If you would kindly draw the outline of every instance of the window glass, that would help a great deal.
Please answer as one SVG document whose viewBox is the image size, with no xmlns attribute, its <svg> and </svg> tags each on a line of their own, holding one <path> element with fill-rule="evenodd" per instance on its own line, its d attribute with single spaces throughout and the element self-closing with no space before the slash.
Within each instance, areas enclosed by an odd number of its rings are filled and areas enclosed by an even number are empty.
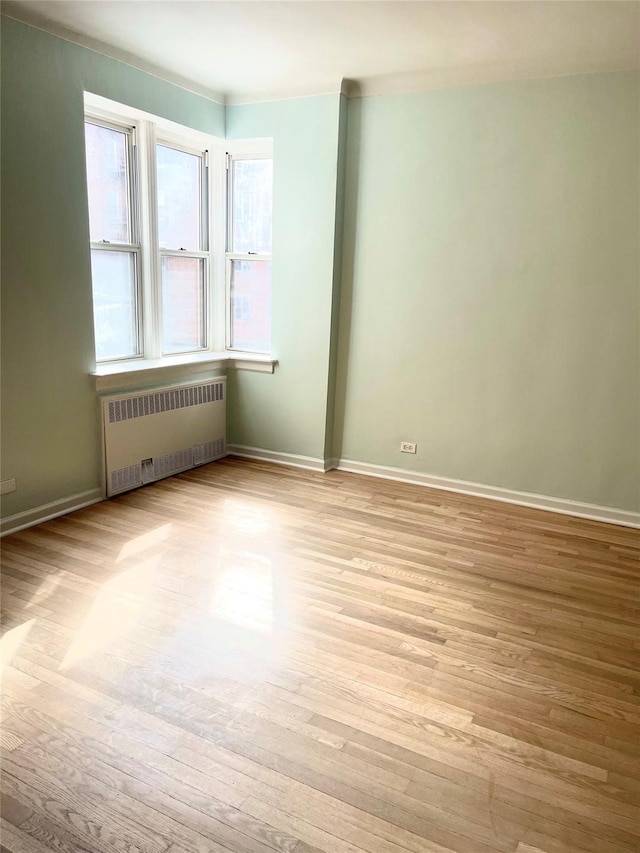
<svg viewBox="0 0 640 853">
<path fill-rule="evenodd" d="M 87 122 L 85 126 L 86 158 L 89 209 L 90 237 L 92 242 L 132 243 L 131 228 L 128 149 L 129 143 L 129 134 L 125 131 L 121 131 Z"/>
<path fill-rule="evenodd" d="M 272 190 L 273 168 L 271 159 L 233 159 L 232 164 L 233 171 L 232 184 L 233 189 L 232 214 L 232 251 L 236 253 L 272 253 Z"/>
<path fill-rule="evenodd" d="M 136 295 L 136 257 L 134 252 L 121 252 L 106 250 L 91 250 L 96 358 L 101 360 L 131 357 L 138 354 Z"/>
<path fill-rule="evenodd" d="M 204 259 L 174 256 L 162 256 L 163 353 L 167 353 L 188 351 L 203 348 L 205 342 Z"/>
<path fill-rule="evenodd" d="M 230 313 L 231 348 L 241 350 L 263 352 L 269 352 L 271 347 L 271 260 L 231 260 Z"/>
<path fill-rule="evenodd" d="M 199 156 L 158 144 L 156 151 L 157 175 L 158 239 L 160 248 L 192 250 L 200 250 L 202 246 L 201 223 L 201 188 L 202 160 Z"/>
</svg>

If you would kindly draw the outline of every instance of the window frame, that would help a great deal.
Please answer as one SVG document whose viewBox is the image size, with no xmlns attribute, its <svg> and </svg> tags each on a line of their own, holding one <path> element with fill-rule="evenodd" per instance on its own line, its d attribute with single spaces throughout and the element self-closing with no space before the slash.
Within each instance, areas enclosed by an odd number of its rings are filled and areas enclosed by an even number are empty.
<svg viewBox="0 0 640 853">
<path fill-rule="evenodd" d="M 233 262 L 238 261 L 265 262 L 272 263 L 273 257 L 273 243 L 271 252 L 250 252 L 242 253 L 233 251 L 233 204 L 234 200 L 233 175 L 233 161 L 238 160 L 273 160 L 273 139 L 261 139 L 228 141 L 226 157 L 226 224 L 225 235 L 226 241 L 225 250 L 225 350 L 231 353 L 250 353 L 258 355 L 269 355 L 273 347 L 272 336 L 270 350 L 248 350 L 232 346 L 232 329 L 234 312 L 232 306 L 231 289 Z"/>
<path fill-rule="evenodd" d="M 144 347 L 143 333 L 144 319 L 143 253 L 141 236 L 137 165 L 137 123 L 114 117 L 101 117 L 85 112 L 84 125 L 90 124 L 123 133 L 127 141 L 126 159 L 128 172 L 129 224 L 130 242 L 94 241 L 89 239 L 90 253 L 97 251 L 106 251 L 133 255 L 134 267 L 135 316 L 134 318 L 135 336 L 135 354 L 106 359 L 96 359 L 97 363 L 123 362 L 140 358 Z"/>
<path fill-rule="evenodd" d="M 170 369 L 178 363 L 197 366 L 209 361 L 226 360 L 235 367 L 271 372 L 276 362 L 270 353 L 230 348 L 230 302 L 227 248 L 229 222 L 228 159 L 273 158 L 273 139 L 228 140 L 195 130 L 146 112 L 85 91 L 83 121 L 130 131 L 130 181 L 132 236 L 136 236 L 137 355 L 114 359 L 96 359 L 95 376 L 137 375 L 140 371 L 161 369 L 165 363 Z M 201 252 L 161 249 L 159 242 L 157 200 L 156 144 L 202 156 L 201 192 L 207 197 L 201 201 Z M 161 258 L 168 255 L 205 257 L 203 306 L 205 347 L 181 352 L 163 352 Z M 254 260 L 272 258 L 262 255 L 242 255 L 241 259 Z M 97 243 L 94 248 L 104 248 L 105 244 Z"/>
<path fill-rule="evenodd" d="M 156 182 L 153 196 L 156 233 L 157 266 L 156 271 L 157 292 L 155 300 L 159 313 L 158 318 L 160 357 L 169 357 L 199 353 L 210 351 L 213 343 L 211 297 L 213 282 L 211 270 L 211 256 L 210 209 L 211 193 L 209 177 L 209 149 L 202 149 L 178 140 L 174 136 L 156 131 L 154 143 L 154 178 Z M 199 249 L 175 249 L 161 246 L 159 237 L 157 195 L 157 146 L 165 147 L 200 158 L 199 209 L 200 207 Z M 176 257 L 203 260 L 202 283 L 202 305 L 204 346 L 185 350 L 163 351 L 163 329 L 162 262 L 165 257 Z"/>
</svg>

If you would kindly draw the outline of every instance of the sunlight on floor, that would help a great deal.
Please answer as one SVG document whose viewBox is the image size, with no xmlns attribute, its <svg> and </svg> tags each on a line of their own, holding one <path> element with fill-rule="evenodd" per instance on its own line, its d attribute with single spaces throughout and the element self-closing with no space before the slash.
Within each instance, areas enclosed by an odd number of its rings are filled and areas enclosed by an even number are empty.
<svg viewBox="0 0 640 853">
<path fill-rule="evenodd" d="M 59 669 L 65 670 L 92 654 L 104 648 L 121 636 L 134 624 L 146 602 L 147 595 L 153 583 L 159 558 L 155 557 L 135 567 L 120 573 L 105 583 L 101 589 L 72 642 Z"/>
<path fill-rule="evenodd" d="M 67 573 L 64 571 L 58 571 L 55 575 L 51 575 L 45 578 L 40 586 L 25 607 L 26 610 L 35 605 L 40 605 L 47 599 L 54 594 L 61 582 Z"/>
<path fill-rule="evenodd" d="M 122 548 L 115 562 L 119 562 L 140 553 L 145 550 L 163 541 L 170 535 L 173 526 L 170 522 L 152 530 L 147 533 L 129 540 Z"/>
<path fill-rule="evenodd" d="M 247 535 L 253 535 L 264 534 L 271 530 L 272 525 L 270 515 L 266 509 L 251 503 L 232 499 L 224 499 L 224 520 L 225 528 L 233 533 L 239 533 Z"/>
<path fill-rule="evenodd" d="M 6 632 L 0 640 L 0 671 L 10 664 L 35 623 L 37 619 L 32 619 Z"/>
<path fill-rule="evenodd" d="M 215 585 L 211 602 L 211 614 L 218 618 L 255 631 L 271 633 L 273 629 L 273 588 L 272 565 L 270 558 L 245 550 L 238 550 L 222 546 L 219 552 L 219 571 L 215 579 Z"/>
</svg>

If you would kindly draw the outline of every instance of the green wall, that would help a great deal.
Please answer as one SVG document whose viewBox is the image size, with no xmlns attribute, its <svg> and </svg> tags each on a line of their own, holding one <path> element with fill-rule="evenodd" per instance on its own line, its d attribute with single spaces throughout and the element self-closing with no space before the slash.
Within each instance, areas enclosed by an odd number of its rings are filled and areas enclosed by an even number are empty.
<svg viewBox="0 0 640 853">
<path fill-rule="evenodd" d="M 83 89 L 217 135 L 235 138 L 271 136 L 275 140 L 273 344 L 279 364 L 274 375 L 229 371 L 229 442 L 324 459 L 339 457 L 630 510 L 640 510 L 640 174 L 640 76 L 634 72 L 511 83 L 351 101 L 332 95 L 226 108 L 116 61 L 8 19 L 2 19 L 2 478 L 17 477 L 18 491 L 3 498 L 4 517 L 97 488 L 101 479 L 98 407 L 90 378 L 94 357 L 83 132 Z M 400 440 L 418 441 L 416 457 L 398 453 Z"/>
<path fill-rule="evenodd" d="M 640 510 L 639 74 L 632 72 L 511 83 L 350 101 L 345 239 L 335 456 L 630 510 Z M 417 441 L 418 455 L 399 454 L 400 440 Z"/>
<path fill-rule="evenodd" d="M 342 122 L 346 121 L 345 99 L 338 94 L 226 108 L 227 138 L 272 137 L 274 146 L 273 289 L 272 326 L 273 354 L 280 362 L 273 375 L 229 371 L 228 420 L 228 442 L 318 458 L 324 457 L 328 410 L 332 392 L 329 386 L 332 306 L 338 302 L 339 269 L 334 267 L 334 248 L 340 201 L 339 158 Z"/>
<path fill-rule="evenodd" d="M 84 158 L 83 97 L 84 89 L 216 135 L 224 136 L 224 107 L 108 58 L 12 20 L 2 19 L 2 478 L 16 477 L 19 491 L 2 497 L 2 512 L 4 517 L 99 487 L 100 456 L 98 408 L 89 373 L 94 367 L 94 353 L 89 239 Z"/>
</svg>

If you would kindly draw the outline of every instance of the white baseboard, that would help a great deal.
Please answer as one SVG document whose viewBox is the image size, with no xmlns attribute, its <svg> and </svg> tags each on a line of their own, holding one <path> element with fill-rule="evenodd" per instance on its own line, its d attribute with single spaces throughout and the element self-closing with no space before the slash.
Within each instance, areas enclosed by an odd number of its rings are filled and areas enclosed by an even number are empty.
<svg viewBox="0 0 640 853">
<path fill-rule="evenodd" d="M 0 521 L 0 536 L 4 536 L 50 520 L 62 515 L 78 510 L 105 499 L 100 488 L 96 488 L 34 508 L 5 518 Z"/>
<path fill-rule="evenodd" d="M 398 468 L 358 462 L 339 458 L 334 466 L 337 470 L 419 485 L 431 488 L 490 499 L 577 517 L 635 528 L 640 528 L 640 513 L 525 492 L 517 491 L 460 480 L 414 472 Z"/>
<path fill-rule="evenodd" d="M 441 490 L 500 501 L 577 517 L 640 529 L 640 513 L 535 494 L 409 471 L 405 469 L 359 462 L 343 459 L 326 459 L 273 451 L 239 445 L 227 445 L 227 454 L 310 470 L 323 473 L 333 469 L 418 485 Z M 103 500 L 104 496 L 100 489 L 93 489 L 7 517 L 0 521 L 0 536 L 4 536 L 83 508 Z"/>
<path fill-rule="evenodd" d="M 245 458 L 269 462 L 321 472 L 331 469 L 325 467 L 325 462 L 322 458 L 279 452 L 253 447 L 240 445 L 228 444 L 226 448 L 227 454 Z M 332 468 L 336 466 L 331 465 Z"/>
<path fill-rule="evenodd" d="M 323 469 L 325 473 L 329 471 L 337 469 L 339 464 L 340 460 L 336 458 L 328 458 L 324 460 L 324 469 Z"/>
<path fill-rule="evenodd" d="M 536 494 L 512 490 L 466 481 L 409 471 L 405 469 L 359 462 L 345 459 L 324 459 L 237 445 L 227 445 L 227 451 L 230 455 L 307 469 L 325 473 L 333 469 L 370 476 L 509 503 L 602 522 L 640 529 L 640 513 Z"/>
</svg>

